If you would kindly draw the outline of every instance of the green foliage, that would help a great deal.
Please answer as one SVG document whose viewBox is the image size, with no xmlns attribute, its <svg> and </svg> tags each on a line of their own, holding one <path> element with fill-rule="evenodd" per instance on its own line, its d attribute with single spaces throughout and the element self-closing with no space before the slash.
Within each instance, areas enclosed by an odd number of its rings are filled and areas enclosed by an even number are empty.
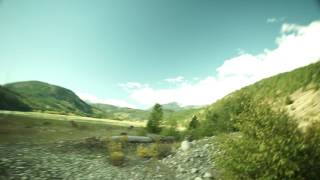
<svg viewBox="0 0 320 180">
<path fill-rule="evenodd" d="M 166 136 L 171 136 L 176 138 L 176 140 L 177 140 L 181 139 L 181 135 L 179 131 L 174 127 L 170 127 L 166 128 L 162 128 L 161 135 Z"/>
<path fill-rule="evenodd" d="M 191 120 L 188 127 L 189 130 L 196 129 L 198 127 L 199 127 L 200 124 L 196 115 L 194 115 Z"/>
<path fill-rule="evenodd" d="M 22 82 L 6 84 L 5 87 L 14 92 L 20 95 L 21 99 L 34 110 L 40 110 L 48 112 L 56 112 L 68 114 L 71 113 L 79 115 L 92 115 L 93 113 L 91 106 L 87 104 L 79 98 L 76 94 L 69 90 L 61 87 L 37 81 L 25 81 L 27 82 Z"/>
<path fill-rule="evenodd" d="M 144 158 L 147 158 L 156 157 L 157 154 L 156 149 L 151 147 L 152 146 L 139 145 L 138 147 L 137 145 L 137 149 L 136 152 L 137 156 Z"/>
<path fill-rule="evenodd" d="M 111 163 L 116 166 L 119 166 L 123 164 L 125 159 L 125 156 L 123 152 L 112 152 L 110 155 Z"/>
<path fill-rule="evenodd" d="M 308 66 L 300 68 L 290 72 L 280 74 L 260 81 L 252 85 L 243 88 L 230 94 L 222 99 L 207 107 L 204 112 L 199 118 L 204 120 L 200 122 L 200 126 L 191 132 L 195 137 L 212 136 L 220 133 L 235 132 L 238 130 L 235 124 L 235 120 L 239 114 L 243 111 L 244 105 L 251 104 L 251 101 L 268 103 L 275 108 L 282 108 L 283 104 L 283 100 L 285 100 L 285 104 L 293 104 L 292 100 L 288 98 L 291 94 L 300 89 L 305 89 L 309 88 L 316 89 L 320 86 L 320 62 L 317 62 Z"/>
<path fill-rule="evenodd" d="M 211 136 L 216 135 L 221 133 L 234 132 L 238 130 L 235 125 L 235 121 L 239 114 L 243 112 L 246 105 L 251 104 L 252 98 L 250 95 L 244 92 L 238 92 L 237 94 L 225 98 L 218 101 L 213 105 L 207 108 L 205 111 L 203 119 L 197 128 L 193 129 L 189 129 L 188 133 L 192 139 L 196 139 L 207 136 Z"/>
<path fill-rule="evenodd" d="M 147 132 L 145 128 L 138 128 L 137 133 L 138 136 L 146 136 L 147 134 Z"/>
<path fill-rule="evenodd" d="M 30 111 L 31 109 L 27 104 L 23 102 L 22 97 L 18 94 L 2 86 L 0 86 L 0 109 L 5 110 L 11 110 L 26 111 Z"/>
<path fill-rule="evenodd" d="M 108 146 L 108 151 L 110 156 L 110 160 L 113 165 L 118 166 L 122 165 L 124 162 L 125 158 L 125 154 L 123 152 L 123 141 L 125 140 L 121 140 L 119 141 L 111 141 L 109 142 L 107 148 Z"/>
<path fill-rule="evenodd" d="M 107 145 L 109 153 L 122 151 L 122 143 L 121 142 L 111 141 L 108 143 L 108 147 Z"/>
<path fill-rule="evenodd" d="M 163 128 L 162 126 L 161 135 L 164 136 L 171 136 L 176 138 L 176 140 L 177 140 L 181 139 L 181 135 L 177 128 L 178 123 L 177 122 L 175 119 L 170 119 L 165 122 L 165 126 Z"/>
<path fill-rule="evenodd" d="M 161 127 L 160 126 L 163 119 L 163 113 L 162 108 L 160 104 L 155 104 L 150 115 L 149 119 L 147 123 L 147 128 L 148 132 L 155 133 L 159 133 L 161 131 Z"/>
<path fill-rule="evenodd" d="M 320 126 L 310 126 L 304 134 L 299 128 L 297 123 L 286 114 L 282 112 L 273 112 L 269 106 L 258 104 L 248 104 L 243 111 L 237 118 L 237 126 L 240 131 L 238 134 L 224 138 L 219 141 L 220 154 L 215 154 L 216 161 L 221 170 L 222 175 L 226 178 L 233 179 L 317 179 L 320 175 L 319 166 L 320 168 Z"/>
<path fill-rule="evenodd" d="M 137 148 L 136 153 L 139 157 L 148 158 L 156 158 L 160 159 L 165 157 L 171 154 L 172 152 L 172 148 L 170 144 L 152 143 L 154 144 L 148 145 L 139 145 Z"/>
</svg>

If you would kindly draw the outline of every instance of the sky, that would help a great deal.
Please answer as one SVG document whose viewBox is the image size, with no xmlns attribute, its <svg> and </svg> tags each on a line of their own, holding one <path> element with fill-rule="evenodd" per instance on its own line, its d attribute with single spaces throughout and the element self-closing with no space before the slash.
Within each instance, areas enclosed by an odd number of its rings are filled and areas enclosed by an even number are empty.
<svg viewBox="0 0 320 180">
<path fill-rule="evenodd" d="M 235 90 L 267 77 L 315 62 L 320 59 L 320 3 L 316 0 L 270 0 L 266 1 L 248 0 L 241 1 L 237 0 L 94 0 L 90 1 L 84 0 L 0 0 L 0 84 L 31 80 L 43 81 L 70 89 L 83 99 L 89 101 L 138 108 L 147 108 L 156 103 L 177 102 L 182 105 L 204 105 L 209 104 Z"/>
</svg>

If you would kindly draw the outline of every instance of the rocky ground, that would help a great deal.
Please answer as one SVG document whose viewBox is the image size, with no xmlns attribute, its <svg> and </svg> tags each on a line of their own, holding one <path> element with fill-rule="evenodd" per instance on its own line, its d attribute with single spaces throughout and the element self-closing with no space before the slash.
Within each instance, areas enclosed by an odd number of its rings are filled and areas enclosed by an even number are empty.
<svg viewBox="0 0 320 180">
<path fill-rule="evenodd" d="M 213 142 L 214 138 L 206 138 L 196 141 L 190 142 L 190 147 L 184 148 L 179 148 L 176 153 L 165 158 L 160 161 L 170 168 L 174 170 L 175 178 L 180 180 L 199 180 L 212 179 L 217 178 L 217 172 L 214 170 L 212 157 L 215 150 Z"/>
<path fill-rule="evenodd" d="M 211 161 L 211 152 L 214 148 L 210 139 L 205 139 L 191 143 L 191 147 L 187 150 L 178 149 L 174 154 L 161 160 L 147 159 L 136 159 L 132 157 L 128 157 L 127 163 L 120 167 L 110 165 L 106 151 L 103 147 L 95 148 L 81 144 L 72 142 L 61 142 L 53 144 L 5 144 L 0 145 L 0 180 L 15 179 L 27 180 L 30 179 L 35 180 L 40 179 L 82 179 L 86 180 L 91 179 L 104 180 L 102 179 L 130 180 L 142 180 L 144 179 L 149 180 L 164 179 L 172 180 L 176 179 L 186 180 L 190 179 L 194 180 L 208 179 L 212 179 L 215 174 Z"/>
</svg>

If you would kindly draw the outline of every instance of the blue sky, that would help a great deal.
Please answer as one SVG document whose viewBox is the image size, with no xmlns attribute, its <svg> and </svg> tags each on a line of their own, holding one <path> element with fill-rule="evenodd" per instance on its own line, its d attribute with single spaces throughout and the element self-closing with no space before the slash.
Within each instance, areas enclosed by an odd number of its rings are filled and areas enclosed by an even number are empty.
<svg viewBox="0 0 320 180">
<path fill-rule="evenodd" d="M 267 71 L 262 74 L 245 74 L 245 76 L 255 76 L 250 79 L 239 79 L 240 83 L 235 86 L 229 87 L 230 80 L 220 78 L 234 70 L 227 64 L 237 64 L 239 68 L 245 70 L 254 63 L 257 57 L 261 61 L 267 60 L 260 55 L 266 55 L 267 51 L 276 51 L 282 45 L 276 40 L 282 37 L 286 40 L 293 35 L 299 40 L 300 36 L 307 37 L 318 28 L 318 24 L 314 25 L 320 19 L 320 8 L 316 0 L 271 0 L 262 2 L 254 0 L 239 1 L 223 0 L 95 0 L 91 1 L 83 0 L 30 0 L 26 1 L 16 0 L 1 0 L 0 5 L 0 84 L 18 81 L 33 80 L 38 80 L 62 86 L 73 90 L 83 98 L 91 101 L 143 108 L 147 107 L 156 102 L 165 103 L 171 101 L 177 101 L 183 105 L 195 104 L 199 105 L 211 102 L 231 91 L 267 76 L 313 62 L 320 55 L 313 52 L 303 52 L 300 58 L 292 64 L 288 62 L 278 62 L 284 67 L 276 71 Z M 318 46 L 311 42 L 310 47 L 316 52 Z M 216 86 L 223 86 L 227 88 L 215 92 Z M 281 52 L 289 52 L 295 49 L 288 47 Z M 310 31 L 300 30 L 309 27 Z M 210 92 L 216 96 L 208 97 Z M 195 93 L 204 94 L 196 97 Z"/>
</svg>

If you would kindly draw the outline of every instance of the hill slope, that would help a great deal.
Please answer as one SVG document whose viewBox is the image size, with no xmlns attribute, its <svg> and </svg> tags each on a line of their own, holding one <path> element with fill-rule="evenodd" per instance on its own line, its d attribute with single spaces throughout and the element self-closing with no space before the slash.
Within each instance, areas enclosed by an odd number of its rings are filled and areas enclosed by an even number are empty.
<svg viewBox="0 0 320 180">
<path fill-rule="evenodd" d="M 313 120 L 320 120 L 320 62 L 317 62 L 290 72 L 282 73 L 273 77 L 267 78 L 234 92 L 228 95 L 202 110 L 200 114 L 201 119 L 203 119 L 206 125 L 211 131 L 205 135 L 212 135 L 214 126 L 219 126 L 220 130 L 225 131 L 232 131 L 234 118 L 242 111 L 243 106 L 249 103 L 249 98 L 257 102 L 263 102 L 269 104 L 275 109 L 281 109 L 286 111 L 297 119 L 298 119 L 301 126 Z"/>
<path fill-rule="evenodd" d="M 96 103 L 94 104 L 89 104 L 93 107 L 99 110 L 104 113 L 105 117 L 110 119 L 125 120 L 145 120 L 147 119 L 149 115 L 149 111 L 148 111 L 137 109 L 122 107 L 115 106 L 106 104 Z"/>
<path fill-rule="evenodd" d="M 80 99 L 77 95 L 70 90 L 57 86 L 42 82 L 38 81 L 27 81 L 25 82 L 21 82 L 6 84 L 4 87 L 20 95 L 24 102 L 26 102 L 33 110 L 37 110 L 53 112 L 64 113 L 71 113 L 81 115 L 88 115 L 93 113 L 91 106 L 86 103 Z"/>
<path fill-rule="evenodd" d="M 18 94 L 14 92 L 13 92 L 6 88 L 2 86 L 0 86 L 0 109 L 8 110 L 25 111 L 29 111 L 32 109 L 28 105 L 23 102 L 22 97 Z"/>
<path fill-rule="evenodd" d="M 106 104 L 102 104 L 96 103 L 98 104 L 89 104 L 96 109 L 101 111 L 104 115 L 104 117 L 112 119 L 123 120 L 132 120 L 136 121 L 143 120 L 147 120 L 149 117 L 150 113 L 152 109 L 145 110 L 129 108 L 121 107 Z M 163 106 L 162 104 L 164 116 L 164 121 L 169 121 L 174 120 L 178 122 L 179 124 L 183 124 L 187 121 L 191 119 L 193 115 L 197 113 L 199 110 L 199 108 L 193 107 L 181 107 L 179 106 L 175 103 L 170 103 L 168 108 L 165 103 Z M 172 106 L 170 105 L 175 104 Z M 175 110 L 171 109 L 174 108 Z"/>
</svg>

